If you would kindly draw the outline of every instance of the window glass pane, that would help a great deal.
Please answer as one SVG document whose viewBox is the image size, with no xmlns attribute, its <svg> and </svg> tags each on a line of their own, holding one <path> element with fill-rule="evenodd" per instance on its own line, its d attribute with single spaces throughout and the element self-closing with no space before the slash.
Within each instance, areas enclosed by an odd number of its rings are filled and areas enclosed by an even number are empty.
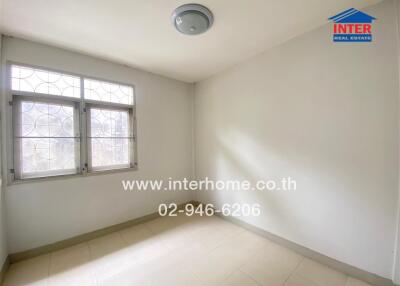
<svg viewBox="0 0 400 286">
<path fill-rule="evenodd" d="M 38 102 L 24 101 L 21 104 L 21 126 L 20 128 L 21 132 L 20 136 L 27 137 L 25 136 L 34 137 L 74 137 L 74 109 L 72 106 L 68 106 L 56 104 L 51 104 Z"/>
<path fill-rule="evenodd" d="M 67 104 L 51 103 L 26 100 L 19 102 L 19 112 L 18 117 L 15 127 L 16 145 L 19 161 L 17 165 L 21 178 L 27 178 L 47 176 L 77 173 L 77 152 L 79 149 L 79 143 L 74 136 L 76 132 L 75 127 L 75 110 L 73 106 Z"/>
<path fill-rule="evenodd" d="M 12 65 L 11 70 L 11 89 L 17 91 L 29 92 L 71 97 L 80 98 L 80 78 L 78 77 L 60 73 L 43 70 L 34 68 Z"/>
<path fill-rule="evenodd" d="M 102 109 L 92 108 L 90 112 L 91 120 L 91 137 L 129 137 L 129 115 L 127 111 L 123 111 Z"/>
<path fill-rule="evenodd" d="M 21 168 L 22 178 L 32 177 L 36 177 L 44 175 L 76 173 L 75 152 L 75 138 L 21 138 L 21 158 L 22 164 Z"/>
<path fill-rule="evenodd" d="M 84 98 L 92 100 L 109 102 L 123 104 L 132 105 L 134 104 L 133 88 L 129 86 L 116 84 L 107 82 L 89 79 L 84 79 Z"/>
<path fill-rule="evenodd" d="M 92 168 L 101 167 L 111 167 L 113 166 L 128 167 L 130 162 L 129 157 L 129 138 L 91 138 L 92 158 Z"/>
<path fill-rule="evenodd" d="M 129 149 L 131 137 L 129 127 L 129 111 L 115 110 L 96 108 L 90 108 L 90 128 L 91 160 L 91 167 L 95 169 L 119 167 L 129 167 L 130 163 L 130 153 Z"/>
</svg>

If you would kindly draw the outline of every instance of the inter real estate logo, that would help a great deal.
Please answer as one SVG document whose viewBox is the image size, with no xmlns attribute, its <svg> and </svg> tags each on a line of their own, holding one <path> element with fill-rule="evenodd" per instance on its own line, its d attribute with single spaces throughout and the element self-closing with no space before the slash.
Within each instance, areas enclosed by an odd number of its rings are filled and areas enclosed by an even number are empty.
<svg viewBox="0 0 400 286">
<path fill-rule="evenodd" d="M 353 8 L 351 8 L 328 19 L 334 22 L 333 29 L 333 42 L 372 42 L 372 22 L 377 19 L 369 15 Z"/>
</svg>

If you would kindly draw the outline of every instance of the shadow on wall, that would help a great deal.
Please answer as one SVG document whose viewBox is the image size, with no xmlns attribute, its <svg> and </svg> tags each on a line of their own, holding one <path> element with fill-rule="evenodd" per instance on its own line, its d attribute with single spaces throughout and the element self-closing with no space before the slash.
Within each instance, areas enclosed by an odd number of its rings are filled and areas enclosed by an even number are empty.
<svg viewBox="0 0 400 286">
<path fill-rule="evenodd" d="M 374 168 L 356 160 L 357 154 L 350 156 L 352 149 L 345 146 L 349 139 L 354 141 L 354 134 L 347 134 L 341 130 L 337 135 L 343 133 L 341 138 L 334 140 L 332 132 L 321 123 L 313 124 L 314 130 L 298 130 L 281 125 L 282 128 L 272 130 L 268 127 L 251 123 L 245 124 L 238 119 L 231 121 L 231 126 L 216 126 L 215 141 L 211 143 L 213 152 L 207 156 L 207 165 L 214 167 L 210 178 L 217 180 L 248 180 L 254 184 L 259 180 L 273 180 L 277 182 L 284 177 L 290 177 L 298 182 L 296 191 L 203 191 L 200 198 L 220 206 L 225 203 L 260 203 L 263 214 L 259 217 L 247 217 L 242 219 L 288 239 L 295 237 L 295 242 L 338 259 L 349 253 L 358 252 L 349 245 L 339 244 L 349 238 L 361 240 L 364 235 L 359 231 L 361 214 L 349 215 L 353 208 L 359 206 L 358 212 L 379 213 L 379 206 L 373 198 L 368 197 L 367 192 L 375 190 L 374 182 L 367 177 L 376 175 Z M 364 138 L 359 136 L 356 143 L 362 145 Z M 351 231 L 344 225 L 354 225 Z M 336 237 L 333 239 L 325 239 L 326 235 Z M 343 213 L 338 213 L 338 209 L 343 209 Z M 314 120 L 311 115 L 308 120 Z M 331 233 L 334 226 L 335 232 Z M 249 130 L 246 134 L 243 130 Z"/>
<path fill-rule="evenodd" d="M 303 214 L 304 209 L 298 207 L 296 201 L 305 200 L 303 207 L 319 214 L 312 219 L 320 221 L 330 217 L 329 211 L 325 209 L 317 209 L 312 206 L 313 194 L 301 188 L 301 185 L 313 183 L 316 190 L 324 188 L 324 174 L 317 176 L 318 180 L 311 180 L 314 174 L 303 165 L 297 165 L 277 150 L 272 150 L 252 140 L 244 134 L 236 130 L 231 129 L 218 136 L 218 149 L 215 158 L 216 169 L 215 180 L 249 180 L 253 187 L 259 179 L 265 181 L 272 180 L 278 183 L 284 177 L 290 177 L 295 180 L 299 188 L 295 190 L 287 190 L 211 191 L 207 195 L 211 201 L 221 205 L 225 203 L 233 203 L 237 202 L 253 204 L 257 203 L 262 206 L 262 217 L 248 217 L 243 219 L 252 224 L 259 225 L 266 225 L 271 232 L 277 231 L 278 227 L 273 224 L 278 221 L 280 227 L 284 226 L 286 232 L 296 237 L 300 237 L 305 241 L 309 241 L 313 236 L 318 235 L 310 226 L 309 217 Z M 339 182 L 337 182 L 337 189 L 343 189 Z"/>
</svg>

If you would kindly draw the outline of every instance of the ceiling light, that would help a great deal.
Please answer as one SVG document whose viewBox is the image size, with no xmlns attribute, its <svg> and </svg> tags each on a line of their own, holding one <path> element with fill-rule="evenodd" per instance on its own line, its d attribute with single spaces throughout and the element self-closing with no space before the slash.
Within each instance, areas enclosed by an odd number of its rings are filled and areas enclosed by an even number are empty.
<svg viewBox="0 0 400 286">
<path fill-rule="evenodd" d="M 213 15 L 211 11 L 207 8 L 199 4 L 185 4 L 175 9 L 172 15 L 172 21 L 176 29 L 180 32 L 187 35 L 195 35 L 203 33 L 211 27 L 213 23 Z"/>
</svg>

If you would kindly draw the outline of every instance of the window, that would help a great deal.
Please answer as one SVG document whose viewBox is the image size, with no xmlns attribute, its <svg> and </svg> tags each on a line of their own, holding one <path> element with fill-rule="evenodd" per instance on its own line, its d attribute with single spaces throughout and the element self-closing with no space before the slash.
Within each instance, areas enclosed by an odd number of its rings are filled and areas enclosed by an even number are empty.
<svg viewBox="0 0 400 286">
<path fill-rule="evenodd" d="M 10 172 L 13 180 L 97 172 L 109 170 L 128 169 L 136 166 L 134 134 L 135 127 L 134 116 L 135 112 L 134 99 L 134 88 L 130 86 L 76 76 L 18 65 L 12 65 L 10 75 L 12 123 L 13 138 L 12 147 L 13 148 Z"/>
<path fill-rule="evenodd" d="M 37 93 L 79 98 L 81 86 L 79 77 L 38 69 L 14 65 L 11 68 L 11 89 L 15 91 L 19 91 Z"/>
<path fill-rule="evenodd" d="M 132 130 L 130 122 L 130 110 L 124 110 L 90 107 L 88 111 L 90 115 L 88 115 L 89 122 L 88 135 L 88 143 L 90 158 L 90 166 L 92 170 L 98 170 L 120 168 L 125 168 L 129 167 L 131 154 L 130 150 L 132 149 L 130 146 L 133 139 Z"/>
<path fill-rule="evenodd" d="M 112 103 L 117 103 L 122 104 L 133 105 L 133 91 L 132 87 L 95 80 L 89 79 L 84 79 L 84 95 L 85 99 L 109 102 Z"/>
<path fill-rule="evenodd" d="M 63 174 L 73 174 L 79 172 L 79 137 L 76 136 L 77 128 L 77 116 L 78 112 L 74 104 L 68 102 L 64 103 L 53 103 L 37 100 L 23 99 L 19 99 L 15 101 L 16 118 L 14 127 L 15 137 L 15 152 L 17 176 L 22 179 L 27 178 L 49 176 Z"/>
</svg>

